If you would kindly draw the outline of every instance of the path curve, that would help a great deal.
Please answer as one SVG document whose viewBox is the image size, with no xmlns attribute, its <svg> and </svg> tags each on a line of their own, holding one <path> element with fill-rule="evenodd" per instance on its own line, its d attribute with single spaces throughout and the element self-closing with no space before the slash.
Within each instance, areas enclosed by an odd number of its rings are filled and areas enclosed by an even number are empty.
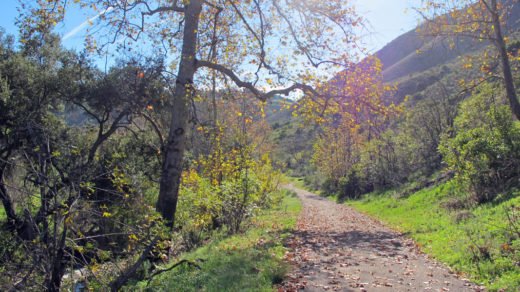
<svg viewBox="0 0 520 292">
<path fill-rule="evenodd" d="M 343 204 L 338 204 L 309 192 L 297 188 L 291 185 L 285 187 L 297 193 L 303 204 L 303 208 L 298 221 L 297 230 L 287 243 L 290 250 L 285 257 L 293 266 L 293 270 L 279 288 L 279 291 L 441 291 L 484 291 L 484 289 L 458 277 L 446 267 L 430 259 L 418 250 L 417 246 L 413 241 Z"/>
</svg>

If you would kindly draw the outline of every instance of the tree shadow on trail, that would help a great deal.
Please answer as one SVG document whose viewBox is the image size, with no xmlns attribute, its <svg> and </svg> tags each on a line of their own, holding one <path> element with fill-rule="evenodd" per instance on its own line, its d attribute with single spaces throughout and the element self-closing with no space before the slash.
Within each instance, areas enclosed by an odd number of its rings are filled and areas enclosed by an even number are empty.
<svg viewBox="0 0 520 292">
<path fill-rule="evenodd" d="M 319 231 L 298 231 L 293 234 L 299 238 L 302 244 L 306 247 L 318 252 L 326 248 L 346 248 L 368 250 L 366 251 L 382 252 L 394 254 L 400 251 L 403 245 L 402 242 L 402 237 L 394 233 L 382 231 L 371 232 L 356 230 L 350 230 L 352 231 L 341 232 Z"/>
<path fill-rule="evenodd" d="M 319 201 L 331 201 L 328 198 L 315 195 L 316 194 L 309 193 L 308 194 L 304 194 L 300 195 L 303 196 L 307 199 Z"/>
</svg>

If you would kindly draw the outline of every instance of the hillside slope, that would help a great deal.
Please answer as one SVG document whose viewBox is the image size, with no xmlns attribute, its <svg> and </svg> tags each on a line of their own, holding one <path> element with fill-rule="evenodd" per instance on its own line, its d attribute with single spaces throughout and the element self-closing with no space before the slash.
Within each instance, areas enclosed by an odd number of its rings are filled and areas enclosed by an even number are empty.
<svg viewBox="0 0 520 292">
<path fill-rule="evenodd" d="M 468 39 L 461 39 L 456 42 L 454 47 L 450 47 L 447 41 L 440 38 L 426 38 L 413 29 L 390 42 L 375 54 L 381 61 L 383 65 L 383 81 L 397 86 L 397 91 L 388 102 L 401 103 L 407 95 L 411 97 L 407 106 L 408 112 L 413 111 L 416 104 L 422 101 L 426 102 L 438 100 L 447 96 L 456 104 L 467 97 L 467 93 L 461 94 L 462 90 L 459 86 L 459 80 L 475 79 L 480 73 L 477 65 L 472 69 L 465 69 L 462 65 L 462 56 L 469 55 L 477 55 L 490 46 L 490 42 L 478 42 Z M 266 116 L 274 131 L 272 140 L 277 147 L 273 156 L 286 170 L 290 170 L 295 176 L 314 174 L 310 161 L 314 139 L 317 135 L 317 129 L 310 126 L 300 127 L 301 119 L 292 117 L 291 111 L 281 110 Z M 510 12 L 508 27 L 509 36 L 515 39 L 520 39 L 520 3 L 517 2 Z M 446 96 L 439 96 L 440 91 Z"/>
<path fill-rule="evenodd" d="M 466 38 L 461 38 L 456 41 L 454 48 L 450 48 L 446 41 L 441 38 L 425 38 L 418 33 L 416 28 L 395 39 L 385 46 L 375 54 L 382 61 L 384 68 L 383 74 L 385 82 L 394 82 L 403 77 L 428 70 L 434 67 L 440 66 L 448 63 L 458 56 L 475 53 L 481 50 L 489 44 Z M 520 3 L 516 2 L 513 6 L 510 13 L 507 25 L 509 34 L 520 29 Z"/>
</svg>

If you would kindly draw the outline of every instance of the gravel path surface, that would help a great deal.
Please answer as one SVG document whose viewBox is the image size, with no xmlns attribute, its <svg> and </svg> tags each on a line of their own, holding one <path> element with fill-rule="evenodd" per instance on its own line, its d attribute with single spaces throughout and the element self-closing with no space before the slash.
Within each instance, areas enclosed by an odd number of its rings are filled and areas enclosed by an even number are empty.
<svg viewBox="0 0 520 292">
<path fill-rule="evenodd" d="M 279 288 L 279 291 L 442 291 L 484 291 L 483 288 L 457 276 L 446 267 L 430 259 L 424 254 L 420 252 L 413 241 L 345 205 L 338 204 L 288 184 L 287 188 L 296 192 L 303 203 L 303 209 L 298 222 L 297 232 L 286 242 L 291 251 L 286 254 L 286 258 L 293 266 L 293 270 Z"/>
</svg>

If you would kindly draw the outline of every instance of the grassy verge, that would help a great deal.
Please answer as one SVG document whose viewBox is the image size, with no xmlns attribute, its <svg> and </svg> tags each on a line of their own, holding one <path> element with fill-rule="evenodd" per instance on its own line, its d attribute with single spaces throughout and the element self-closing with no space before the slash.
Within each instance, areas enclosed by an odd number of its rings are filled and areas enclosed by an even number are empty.
<svg viewBox="0 0 520 292">
<path fill-rule="evenodd" d="M 275 209 L 266 211 L 252 220 L 250 228 L 244 233 L 213 242 L 190 253 L 184 255 L 182 258 L 195 262 L 199 259 L 203 260 L 200 264 L 200 270 L 189 266 L 183 266 L 156 276 L 147 288 L 144 282 L 139 283 L 134 290 L 149 291 L 273 291 L 273 284 L 281 282 L 289 267 L 282 260 L 285 250 L 282 243 L 296 225 L 296 220 L 301 208 L 299 200 L 287 193 L 281 205 Z"/>
<path fill-rule="evenodd" d="M 465 274 L 473 280 L 486 286 L 493 291 L 504 289 L 508 291 L 517 291 L 520 287 L 520 240 L 511 240 L 511 227 L 507 215 L 512 206 L 520 206 L 520 193 L 516 192 L 505 198 L 493 203 L 485 204 L 471 210 L 447 211 L 442 205 L 452 198 L 456 189 L 453 183 L 449 182 L 434 187 L 421 190 L 405 198 L 398 198 L 394 196 L 395 192 L 388 192 L 381 194 L 371 194 L 358 201 L 348 201 L 347 204 L 386 223 L 392 227 L 406 233 L 418 242 L 423 251 L 452 267 L 457 271 Z"/>
</svg>

